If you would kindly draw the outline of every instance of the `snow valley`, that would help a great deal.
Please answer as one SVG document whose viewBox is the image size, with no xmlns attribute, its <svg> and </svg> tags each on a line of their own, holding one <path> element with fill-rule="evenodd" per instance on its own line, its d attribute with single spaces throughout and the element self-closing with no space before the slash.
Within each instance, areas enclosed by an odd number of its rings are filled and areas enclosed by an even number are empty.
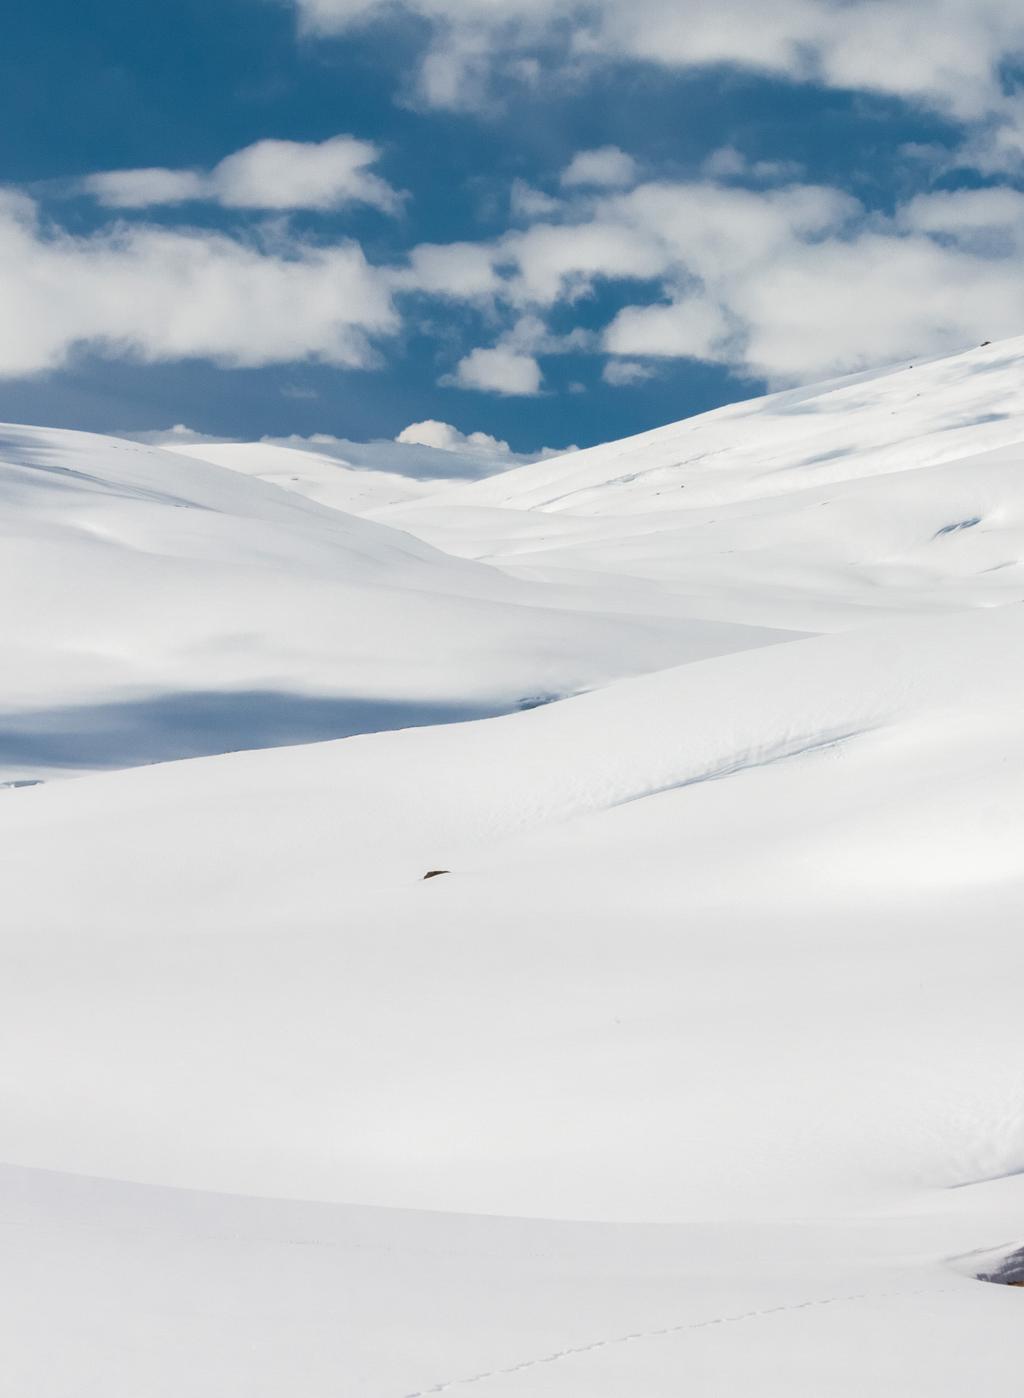
<svg viewBox="0 0 1024 1398">
<path fill-rule="evenodd" d="M 1020 1290 L 981 1281 L 1024 1245 L 1024 1083 L 1018 990 L 1024 966 L 1024 339 L 736 405 L 634 438 L 469 481 L 420 481 L 269 443 L 174 447 L 31 427 L 0 428 L 3 564 L 0 808 L 4 872 L 0 1158 L 4 1348 L 13 1394 L 48 1398 L 397 1398 L 447 1392 L 507 1398 L 935 1395 L 1013 1390 L 1024 1314 Z"/>
</svg>

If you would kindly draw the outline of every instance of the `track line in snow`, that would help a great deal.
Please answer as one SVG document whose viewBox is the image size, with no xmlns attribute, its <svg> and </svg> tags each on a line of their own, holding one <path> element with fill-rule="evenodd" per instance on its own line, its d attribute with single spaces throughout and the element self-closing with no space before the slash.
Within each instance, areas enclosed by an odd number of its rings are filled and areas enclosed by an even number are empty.
<svg viewBox="0 0 1024 1398">
<path fill-rule="evenodd" d="M 801 757 L 838 748 L 856 738 L 862 737 L 875 730 L 870 727 L 829 734 L 805 737 L 771 746 L 760 752 L 747 753 L 695 775 L 664 783 L 636 793 L 625 796 L 611 803 L 612 807 L 629 804 L 671 791 L 725 779 L 744 772 L 756 770 Z"/>
<path fill-rule="evenodd" d="M 927 1295 L 948 1294 L 953 1288 L 924 1288 L 910 1291 L 857 1293 L 834 1297 L 814 1298 L 804 1301 L 654 1329 L 634 1332 L 567 1348 L 511 1365 L 447 1381 L 408 1393 L 404 1398 L 423 1398 L 555 1363 L 601 1350 L 640 1341 L 707 1329 L 721 1325 L 729 1325 L 764 1317 L 867 1300 L 876 1300 Z"/>
</svg>

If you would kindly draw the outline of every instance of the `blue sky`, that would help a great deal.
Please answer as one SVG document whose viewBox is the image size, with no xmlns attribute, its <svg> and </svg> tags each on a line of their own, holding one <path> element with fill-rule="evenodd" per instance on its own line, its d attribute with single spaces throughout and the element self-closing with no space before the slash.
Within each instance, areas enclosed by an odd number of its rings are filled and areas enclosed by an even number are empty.
<svg viewBox="0 0 1024 1398">
<path fill-rule="evenodd" d="M 0 417 L 108 431 L 144 431 L 183 423 L 200 432 L 233 437 L 323 433 L 357 439 L 389 438 L 423 418 L 498 437 L 520 452 L 607 440 L 763 390 L 1024 331 L 1022 156 L 1024 124 L 1017 83 L 1024 19 L 1008 1 L 782 0 L 767 10 L 749 0 L 582 0 L 190 0 L 160 6 L 151 0 L 51 0 L 8 15 L 0 64 Z"/>
</svg>

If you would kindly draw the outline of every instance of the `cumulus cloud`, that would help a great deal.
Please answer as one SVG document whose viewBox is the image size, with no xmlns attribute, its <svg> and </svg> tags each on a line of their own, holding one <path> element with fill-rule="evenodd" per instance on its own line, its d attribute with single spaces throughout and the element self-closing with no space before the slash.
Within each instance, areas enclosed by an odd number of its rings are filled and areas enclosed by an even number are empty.
<svg viewBox="0 0 1024 1398">
<path fill-rule="evenodd" d="M 460 242 L 451 244 L 424 244 L 411 249 L 405 266 L 392 271 L 392 283 L 397 290 L 421 292 L 428 295 L 467 301 L 491 297 L 500 289 L 501 281 L 496 267 L 501 253 L 491 245 Z"/>
<path fill-rule="evenodd" d="M 602 378 L 604 382 L 614 387 L 632 386 L 649 380 L 656 374 L 652 368 L 642 363 L 623 359 L 610 359 L 605 364 L 602 371 Z"/>
<path fill-rule="evenodd" d="M 482 432 L 464 434 L 449 423 L 433 419 L 428 419 L 407 425 L 394 439 L 399 444 L 421 445 L 443 450 L 453 451 L 468 444 L 489 449 L 508 449 L 508 444 Z"/>
<path fill-rule="evenodd" d="M 113 435 L 155 446 L 187 446 L 203 444 L 224 444 L 232 441 L 233 439 L 197 431 L 182 423 L 178 423 L 167 428 L 142 431 L 133 431 L 123 430 Z"/>
<path fill-rule="evenodd" d="M 659 357 L 685 357 L 708 360 L 724 359 L 729 326 L 724 310 L 707 296 L 695 295 L 667 304 L 626 307 L 617 314 L 605 333 L 604 346 L 609 353 L 621 355 L 638 354 Z"/>
<path fill-rule="evenodd" d="M 465 350 L 443 382 L 482 393 L 528 397 L 542 393 L 544 357 L 569 353 L 604 354 L 606 384 L 640 383 L 656 363 L 673 357 L 702 359 L 782 385 L 923 353 L 937 353 L 1018 331 L 1024 320 L 1024 285 L 1018 271 L 1024 246 L 1024 193 L 1009 187 L 931 191 L 882 216 L 837 189 L 792 182 L 747 187 L 734 181 L 744 157 L 719 153 L 717 178 L 649 181 L 632 187 L 592 184 L 550 206 L 538 201 L 534 221 L 488 241 L 419 245 L 396 266 L 372 267 L 355 242 L 315 243 L 280 229 L 233 234 L 120 220 L 88 235 L 73 235 L 44 221 L 31 199 L 0 191 L 0 376 L 26 375 L 59 366 L 78 346 L 148 361 L 203 358 L 231 367 L 311 360 L 363 368 L 375 362 L 381 344 L 400 327 L 398 306 L 414 317 L 422 299 L 465 303 L 487 328 L 484 345 Z M 219 178 L 223 198 L 254 199 L 264 142 Z M 592 309 L 572 329 L 573 308 L 605 283 L 618 283 L 621 308 L 596 330 Z M 140 205 L 181 196 L 189 184 L 163 180 L 176 172 L 143 171 L 134 193 Z M 294 179 L 288 197 L 311 201 L 326 195 L 309 170 Z M 113 202 L 129 200 L 128 185 Z"/>
<path fill-rule="evenodd" d="M 572 187 L 623 188 L 635 183 L 637 176 L 637 168 L 635 160 L 616 145 L 578 152 L 560 177 L 564 186 Z"/>
<path fill-rule="evenodd" d="M 481 431 L 464 433 L 449 423 L 431 419 L 407 425 L 396 437 L 395 442 L 402 445 L 419 445 L 441 451 L 480 458 L 491 458 L 495 470 L 506 469 L 510 466 L 532 462 L 576 451 L 577 447 L 545 448 L 533 453 L 515 453 L 507 442 Z"/>
<path fill-rule="evenodd" d="M 255 143 L 224 158 L 208 172 L 154 168 L 105 171 L 86 176 L 81 182 L 82 189 L 108 208 L 135 209 L 197 201 L 214 202 L 228 208 L 268 210 L 330 210 L 354 203 L 369 205 L 393 214 L 401 206 L 401 197 L 388 183 L 369 169 L 380 157 L 378 146 L 345 134 L 317 143 L 267 139 Z"/>
<path fill-rule="evenodd" d="M 535 396 L 541 391 L 542 373 L 537 359 L 532 355 L 521 352 L 509 346 L 500 345 L 489 348 L 476 348 L 458 362 L 453 375 L 446 380 L 450 385 L 473 390 L 491 392 L 505 396 Z"/>
<path fill-rule="evenodd" d="M 754 189 L 702 180 L 691 182 L 657 182 L 587 200 L 572 220 L 542 222 L 485 245 L 493 278 L 493 302 L 516 316 L 497 344 L 464 357 L 450 382 L 484 391 L 533 394 L 542 388 L 540 357 L 553 353 L 602 351 L 611 357 L 603 376 L 608 383 L 637 382 L 655 360 L 677 357 L 708 361 L 780 386 L 919 354 L 954 350 L 983 338 L 1016 333 L 1024 319 L 1024 287 L 1017 268 L 1024 245 L 1024 194 L 1004 188 L 921 195 L 887 217 L 869 213 L 855 198 L 832 188 L 804 185 Z M 598 339 L 587 329 L 552 334 L 545 326 L 554 308 L 571 306 L 603 280 L 624 283 L 648 280 L 656 287 L 617 312 Z"/>
<path fill-rule="evenodd" d="M 459 361 L 454 372 L 440 380 L 445 385 L 497 393 L 506 396 L 535 396 L 542 391 L 543 376 L 537 355 L 560 355 L 596 349 L 598 342 L 593 332 L 581 326 L 563 333 L 552 333 L 541 316 L 532 313 L 519 316 L 509 327 L 494 346 L 475 349 Z"/>
<path fill-rule="evenodd" d="M 887 220 L 872 217 L 847 197 L 815 187 L 762 192 L 658 186 L 640 190 L 617 205 L 618 214 L 664 240 L 670 262 L 663 279 L 667 300 L 620 309 L 605 332 L 604 349 L 618 356 L 685 356 L 717 362 L 777 384 L 791 383 L 923 353 L 951 351 L 981 339 L 1016 333 L 1024 319 L 1024 288 L 1016 268 L 1024 240 L 1024 196 L 1005 189 L 919 196 Z"/>
<path fill-rule="evenodd" d="M 768 274 L 741 281 L 731 299 L 733 312 L 746 327 L 742 364 L 775 383 L 788 383 L 876 365 L 921 354 L 951 352 L 985 339 L 1017 334 L 1024 319 L 1024 290 L 1012 262 L 984 257 L 921 237 L 899 237 L 887 232 L 866 231 L 850 239 L 828 241 L 780 256 Z"/>
<path fill-rule="evenodd" d="M 212 232 L 124 223 L 82 238 L 44 225 L 32 200 L 0 193 L 0 376 L 21 376 L 59 366 L 78 345 L 148 361 L 201 357 L 232 368 L 312 359 L 347 367 L 367 366 L 375 361 L 374 339 L 394 332 L 399 324 L 388 284 L 352 241 L 322 246 L 279 236 L 271 248 Z"/>
<path fill-rule="evenodd" d="M 663 245 L 637 225 L 631 226 L 622 218 L 606 217 L 600 209 L 588 221 L 556 224 L 538 223 L 521 233 L 510 234 L 502 243 L 502 254 L 516 270 L 508 285 L 508 294 L 524 304 L 549 304 L 560 299 L 576 300 L 590 292 L 597 279 L 654 278 L 663 272 L 667 261 Z"/>
<path fill-rule="evenodd" d="M 202 200 L 208 196 L 209 180 L 197 171 L 154 167 L 108 171 L 86 176 L 81 182 L 81 189 L 105 206 L 123 209 L 134 209 Z"/>
</svg>

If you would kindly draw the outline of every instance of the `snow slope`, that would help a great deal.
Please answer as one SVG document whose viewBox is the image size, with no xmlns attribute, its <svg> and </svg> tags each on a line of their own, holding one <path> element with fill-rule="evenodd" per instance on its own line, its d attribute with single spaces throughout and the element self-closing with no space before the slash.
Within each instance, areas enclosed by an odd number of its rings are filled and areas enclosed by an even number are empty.
<svg viewBox="0 0 1024 1398">
<path fill-rule="evenodd" d="M 0 1225 L 8 1242 L 0 1284 L 17 1392 L 72 1398 L 482 1395 L 504 1398 L 730 1398 L 745 1392 L 776 1398 L 959 1398 L 1018 1386 L 1021 1293 L 975 1279 L 1024 1241 L 1024 1083 L 1019 1004 L 1024 893 L 1024 608 L 1019 590 L 1021 428 L 1011 366 L 1024 370 L 1024 344 L 1013 343 L 923 368 L 919 400 L 899 397 L 907 370 L 725 411 L 663 433 L 721 440 L 719 502 L 711 463 L 679 464 L 674 477 L 699 503 L 628 507 L 621 476 L 656 472 L 650 438 L 536 466 L 356 521 L 198 461 L 192 491 L 233 491 L 230 530 L 261 543 L 268 589 L 304 557 L 278 511 L 294 511 L 331 567 L 380 569 L 400 597 L 427 599 L 439 637 L 468 602 L 502 619 L 525 588 L 591 666 L 590 692 L 522 712 L 117 771 L 0 794 L 6 921 L 0 932 Z M 809 441 L 771 437 L 785 401 L 850 448 L 841 466 L 806 461 Z M 208 566 L 203 523 L 169 510 L 152 520 L 193 567 Z M 543 644 L 507 625 L 493 646 L 518 681 Z M 636 614 L 658 639 L 652 664 L 615 654 Z M 792 490 L 757 466 L 758 425 L 767 459 L 792 463 Z M 382 612 L 379 653 L 394 660 L 398 622 Z M 1001 426 L 977 422 L 982 380 Z M 693 649 L 700 626 L 719 627 L 717 649 Z M 554 498 L 583 460 L 570 510 Z M 397 521 L 446 546 L 442 553 L 393 529 Z M 438 675 L 458 675 L 455 646 L 438 656 Z M 813 636 L 737 629 L 795 624 Z"/>
<path fill-rule="evenodd" d="M 433 1215 L 162 1190 L 7 1169 L 0 1173 L 0 1222 L 6 1245 L 0 1276 L 7 1380 L 12 1392 L 68 1398 L 108 1398 L 111 1393 L 177 1398 L 183 1393 L 231 1398 L 301 1393 L 306 1398 L 361 1394 L 416 1398 L 431 1394 L 611 1398 L 677 1398 L 681 1391 L 724 1398 L 746 1393 L 786 1398 L 795 1393 L 861 1398 L 867 1393 L 963 1395 L 1003 1388 L 1019 1363 L 1019 1292 L 981 1285 L 933 1260 L 936 1249 L 960 1253 L 980 1237 L 1000 1241 L 1019 1219 L 1019 1193 L 989 1185 L 968 1214 L 953 1207 L 942 1222 L 912 1212 L 905 1219 L 622 1227 Z"/>
<path fill-rule="evenodd" d="M 578 514 L 617 514 L 724 505 L 800 492 L 811 487 L 933 466 L 1020 442 L 1024 425 L 1024 336 L 942 359 L 873 372 L 738 403 L 631 438 L 521 467 L 492 479 L 460 486 L 449 502 L 512 506 Z M 685 501 L 675 494 L 685 488 Z"/>
<path fill-rule="evenodd" d="M 398 530 L 326 508 L 227 468 L 131 442 L 51 429 L 0 427 L 0 583 L 6 603 L 0 618 L 5 675 L 0 704 L 0 780 L 20 780 L 491 713 L 602 683 L 613 677 L 776 639 L 762 630 L 652 615 L 606 616 L 601 598 L 574 591 L 566 606 L 552 589 L 512 579 L 488 566 L 450 557 Z"/>
<path fill-rule="evenodd" d="M 621 442 L 529 466 L 418 503 L 381 510 L 377 517 L 411 530 L 450 552 L 494 562 L 519 575 L 588 587 L 615 577 L 637 602 L 653 593 L 703 617 L 806 630 L 833 630 L 895 616 L 1012 601 L 1024 597 L 1024 339 L 987 347 L 954 358 L 742 403 Z"/>
<path fill-rule="evenodd" d="M 434 493 L 453 483 L 445 479 L 419 479 L 393 471 L 356 467 L 324 453 L 263 441 L 251 443 L 167 444 L 164 449 L 197 459 L 204 460 L 276 485 L 338 510 L 360 515 L 391 504 L 402 503 Z"/>
<path fill-rule="evenodd" d="M 1024 1111 L 1011 1108 L 1019 1078 L 1020 867 L 1024 608 L 1014 607 L 802 641 L 693 664 L 529 712 L 473 724 L 381 734 L 315 747 L 238 755 L 11 793 L 0 807 L 9 899 L 32 913 L 0 1002 L 9 1033 L 38 1033 L 40 996 L 52 1002 L 53 1022 L 34 1058 L 35 1094 L 20 1107 L 9 1100 L 0 1125 L 0 1158 L 100 1174 L 382 1205 L 566 1217 L 683 1219 L 701 1213 L 821 1211 L 1024 1168 Z M 61 880 L 46 880 L 55 847 L 61 849 Z M 64 966 L 66 991 L 51 986 L 53 964 Z M 423 884 L 432 867 L 452 874 Z"/>
</svg>

